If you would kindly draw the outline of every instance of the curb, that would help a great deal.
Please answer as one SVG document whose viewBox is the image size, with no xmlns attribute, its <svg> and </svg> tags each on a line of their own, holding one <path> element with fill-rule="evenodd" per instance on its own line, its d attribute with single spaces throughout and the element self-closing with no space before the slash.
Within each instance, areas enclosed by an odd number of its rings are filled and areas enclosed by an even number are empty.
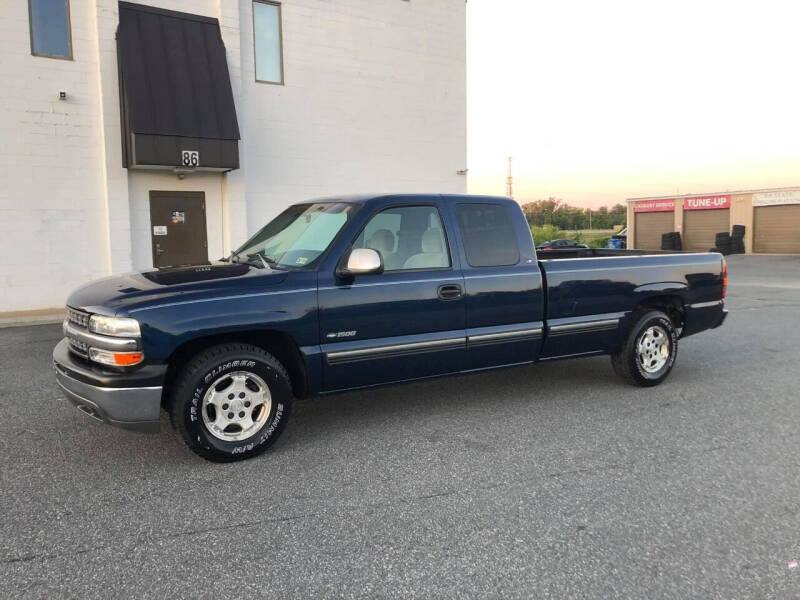
<svg viewBox="0 0 800 600">
<path fill-rule="evenodd" d="M 33 325 L 39 325 L 61 323 L 65 317 L 65 313 L 62 309 L 57 311 L 36 311 L 13 313 L 0 313 L 0 328 L 19 327 Z"/>
</svg>

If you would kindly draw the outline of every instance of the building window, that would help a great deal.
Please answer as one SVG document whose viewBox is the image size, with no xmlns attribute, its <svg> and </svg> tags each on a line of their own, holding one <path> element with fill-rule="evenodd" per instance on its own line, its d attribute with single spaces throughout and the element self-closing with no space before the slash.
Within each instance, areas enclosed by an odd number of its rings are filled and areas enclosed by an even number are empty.
<svg viewBox="0 0 800 600">
<path fill-rule="evenodd" d="M 66 59 L 72 59 L 69 5 L 69 0 L 29 0 L 29 13 L 31 48 L 32 55 Z"/>
<path fill-rule="evenodd" d="M 278 84 L 283 84 L 282 43 L 281 10 L 280 4 L 263 0 L 253 0 L 254 41 L 255 59 L 255 79 L 259 82 Z"/>
</svg>

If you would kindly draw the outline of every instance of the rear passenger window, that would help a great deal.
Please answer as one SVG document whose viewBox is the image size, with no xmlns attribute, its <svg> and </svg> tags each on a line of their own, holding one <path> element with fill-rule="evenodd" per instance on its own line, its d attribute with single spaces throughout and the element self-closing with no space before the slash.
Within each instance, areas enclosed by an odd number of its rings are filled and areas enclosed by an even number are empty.
<svg viewBox="0 0 800 600">
<path fill-rule="evenodd" d="M 493 204 L 457 204 L 455 210 L 464 243 L 467 261 L 471 267 L 504 266 L 516 265 L 519 261 L 520 255 L 516 234 L 513 228 L 505 207 Z"/>
</svg>

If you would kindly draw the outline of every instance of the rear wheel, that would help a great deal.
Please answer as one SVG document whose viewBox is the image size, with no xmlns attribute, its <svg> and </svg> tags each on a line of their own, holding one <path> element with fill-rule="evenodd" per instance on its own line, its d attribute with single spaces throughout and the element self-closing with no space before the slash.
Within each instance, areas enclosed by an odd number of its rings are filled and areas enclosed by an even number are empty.
<svg viewBox="0 0 800 600">
<path fill-rule="evenodd" d="M 188 447 L 203 458 L 218 462 L 228 462 L 253 457 L 263 452 L 277 440 L 284 428 L 290 413 L 293 397 L 290 380 L 285 368 L 274 356 L 255 346 L 235 343 L 217 346 L 205 350 L 188 363 L 176 380 L 170 402 L 170 412 L 173 426 L 180 433 Z"/>
<path fill-rule="evenodd" d="M 659 310 L 638 313 L 621 350 L 611 357 L 613 367 L 616 373 L 633 384 L 641 386 L 653 386 L 662 382 L 670 373 L 677 355 L 678 335 L 675 326 L 667 315 Z"/>
</svg>

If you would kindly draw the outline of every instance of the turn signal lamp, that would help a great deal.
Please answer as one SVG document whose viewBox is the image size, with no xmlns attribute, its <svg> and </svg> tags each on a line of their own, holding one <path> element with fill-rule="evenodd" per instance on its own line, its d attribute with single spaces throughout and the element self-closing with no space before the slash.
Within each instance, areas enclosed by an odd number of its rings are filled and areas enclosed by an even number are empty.
<svg viewBox="0 0 800 600">
<path fill-rule="evenodd" d="M 145 357 L 142 352 L 118 352 L 109 350 L 94 348 L 89 348 L 89 356 L 90 360 L 101 364 L 120 367 L 131 366 L 141 363 Z"/>
</svg>

